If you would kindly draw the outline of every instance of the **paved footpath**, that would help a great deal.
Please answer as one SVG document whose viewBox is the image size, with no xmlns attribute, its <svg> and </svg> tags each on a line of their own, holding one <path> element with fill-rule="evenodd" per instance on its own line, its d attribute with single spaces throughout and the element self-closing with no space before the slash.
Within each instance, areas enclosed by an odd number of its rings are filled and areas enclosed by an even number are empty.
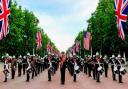
<svg viewBox="0 0 128 89">
<path fill-rule="evenodd" d="M 3 73 L 1 73 L 0 78 L 0 89 L 128 89 L 128 74 L 124 76 L 124 83 L 122 84 L 120 84 L 117 82 L 112 81 L 111 74 L 109 71 L 109 76 L 110 77 L 106 78 L 103 76 L 102 75 L 101 82 L 102 83 L 96 83 L 96 81 L 95 81 L 91 78 L 90 78 L 86 75 L 84 73 L 80 73 L 77 77 L 77 82 L 75 83 L 71 80 L 73 80 L 71 76 L 69 74 L 67 70 L 66 73 L 66 80 L 65 85 L 61 85 L 60 82 L 60 74 L 59 69 L 57 72 L 54 77 L 53 77 L 51 82 L 48 82 L 47 79 L 47 70 L 45 70 L 45 71 L 33 79 L 33 81 L 31 78 L 30 82 L 25 82 L 26 75 L 25 77 L 25 75 L 21 77 L 17 77 L 16 75 L 16 78 L 14 80 L 10 79 L 9 79 L 7 83 L 4 83 L 3 80 L 3 75 L 4 77 Z"/>
</svg>

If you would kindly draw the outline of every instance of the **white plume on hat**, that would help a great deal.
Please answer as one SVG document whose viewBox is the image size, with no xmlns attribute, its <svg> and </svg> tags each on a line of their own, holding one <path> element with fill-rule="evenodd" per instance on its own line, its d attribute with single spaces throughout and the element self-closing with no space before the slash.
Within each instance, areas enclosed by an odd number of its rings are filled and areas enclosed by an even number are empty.
<svg viewBox="0 0 128 89">
<path fill-rule="evenodd" d="M 100 53 L 96 52 L 96 56 L 100 55 L 98 54 Z"/>
<path fill-rule="evenodd" d="M 112 58 L 115 58 L 115 55 L 113 53 Z"/>
<path fill-rule="evenodd" d="M 48 52 L 48 55 L 51 55 L 51 52 Z"/>
<path fill-rule="evenodd" d="M 106 59 L 107 57 L 107 55 L 105 55 L 103 59 Z"/>
<path fill-rule="evenodd" d="M 73 53 L 73 56 L 77 55 L 75 54 L 77 53 Z"/>
<path fill-rule="evenodd" d="M 35 56 L 35 54 L 32 55 Z"/>
<path fill-rule="evenodd" d="M 6 52 L 5 57 L 9 57 L 9 54 L 7 53 Z"/>
<path fill-rule="evenodd" d="M 26 59 L 26 56 L 22 57 L 25 59 Z"/>
<path fill-rule="evenodd" d="M 21 54 L 19 57 L 20 58 L 22 58 Z"/>
<path fill-rule="evenodd" d="M 30 53 L 27 53 L 27 56 L 30 56 Z"/>
<path fill-rule="evenodd" d="M 119 53 L 117 57 L 120 58 L 121 56 Z"/>
<path fill-rule="evenodd" d="M 16 58 L 13 54 L 13 57 L 11 58 Z"/>
<path fill-rule="evenodd" d="M 9 56 L 10 59 L 12 59 L 12 56 Z"/>
</svg>

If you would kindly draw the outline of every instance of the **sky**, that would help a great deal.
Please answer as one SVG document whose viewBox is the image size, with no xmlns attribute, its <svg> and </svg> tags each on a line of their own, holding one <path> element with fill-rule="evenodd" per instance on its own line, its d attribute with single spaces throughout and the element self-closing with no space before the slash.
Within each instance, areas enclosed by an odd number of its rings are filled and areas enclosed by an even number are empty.
<svg viewBox="0 0 128 89">
<path fill-rule="evenodd" d="M 18 4 L 22 6 L 22 7 L 27 9 L 30 11 L 32 11 L 39 20 L 39 27 L 43 28 L 44 31 L 55 44 L 60 51 L 65 51 L 70 47 L 73 45 L 75 38 L 78 34 L 78 33 L 84 29 L 86 30 L 86 29 L 88 25 L 87 21 L 91 16 L 91 14 L 95 11 L 98 4 L 99 0 L 17 0 Z"/>
</svg>

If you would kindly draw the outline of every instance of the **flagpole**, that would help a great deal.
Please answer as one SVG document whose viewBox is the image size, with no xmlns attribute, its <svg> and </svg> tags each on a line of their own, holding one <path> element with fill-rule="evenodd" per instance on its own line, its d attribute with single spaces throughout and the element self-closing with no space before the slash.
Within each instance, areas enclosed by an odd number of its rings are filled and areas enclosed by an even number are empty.
<svg viewBox="0 0 128 89">
<path fill-rule="evenodd" d="M 92 50 L 93 52 L 92 47 L 92 36 L 91 37 L 91 42 L 90 40 L 91 46 L 91 56 L 93 59 L 93 54 Z M 92 32 L 91 30 L 91 36 L 92 34 Z"/>
<path fill-rule="evenodd" d="M 124 55 L 123 55 L 125 63 L 126 65 L 126 58 L 125 53 L 124 51 Z"/>
<path fill-rule="evenodd" d="M 34 47 L 34 42 L 33 45 L 33 56 L 35 52 Z"/>
</svg>

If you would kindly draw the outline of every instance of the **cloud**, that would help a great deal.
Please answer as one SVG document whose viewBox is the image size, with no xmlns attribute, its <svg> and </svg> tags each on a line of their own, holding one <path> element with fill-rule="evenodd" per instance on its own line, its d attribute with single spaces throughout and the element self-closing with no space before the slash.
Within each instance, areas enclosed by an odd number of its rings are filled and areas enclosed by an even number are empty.
<svg viewBox="0 0 128 89">
<path fill-rule="evenodd" d="M 43 28 L 44 30 L 56 45 L 59 49 L 60 51 L 64 50 L 64 51 L 74 43 L 75 38 L 81 30 L 86 29 L 87 25 L 88 25 L 86 21 L 88 20 L 91 15 L 95 10 L 98 4 L 99 0 L 64 0 L 36 0 L 36 2 L 35 2 L 32 0 L 21 0 L 20 4 L 34 12 L 34 13 L 38 18 L 40 22 L 39 26 Z M 26 3 L 22 2 L 25 1 Z"/>
</svg>

